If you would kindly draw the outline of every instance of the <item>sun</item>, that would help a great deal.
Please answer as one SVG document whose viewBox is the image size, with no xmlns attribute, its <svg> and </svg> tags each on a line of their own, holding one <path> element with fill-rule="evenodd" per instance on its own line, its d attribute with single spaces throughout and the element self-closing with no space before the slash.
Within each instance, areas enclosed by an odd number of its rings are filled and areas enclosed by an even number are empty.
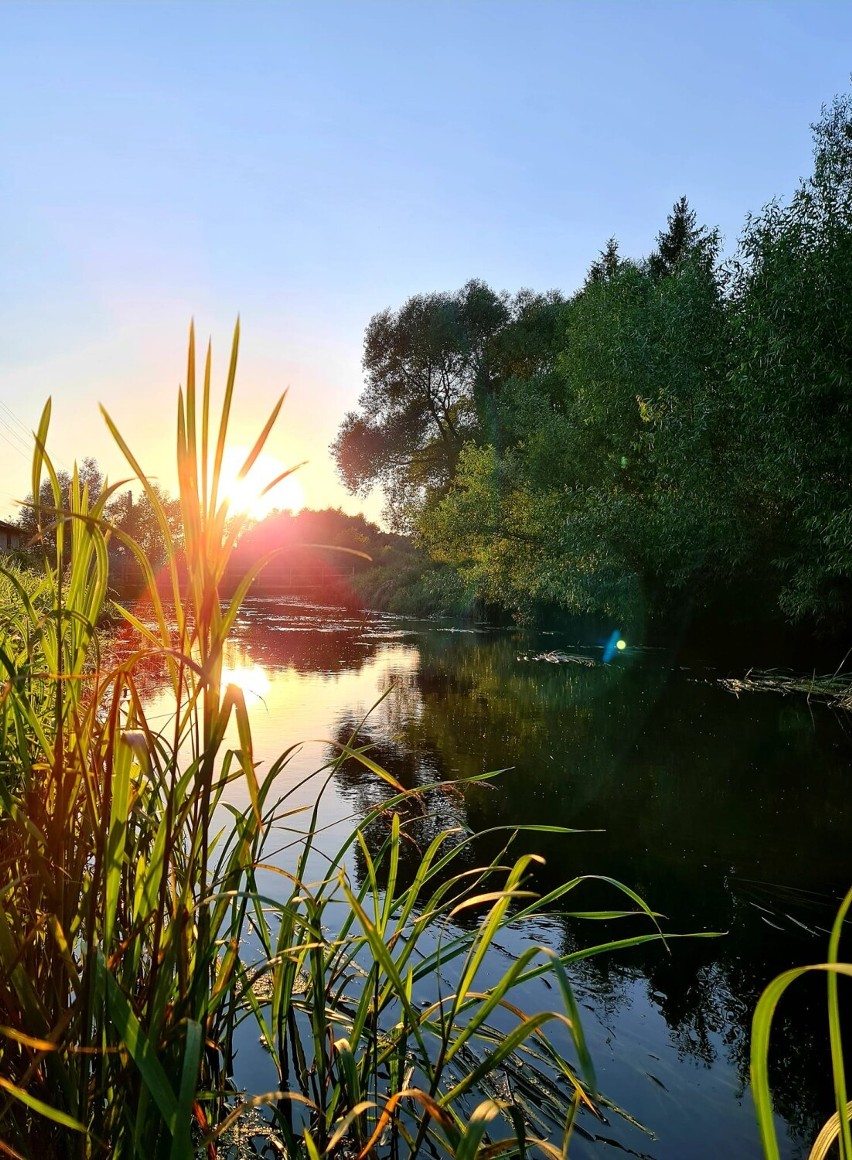
<svg viewBox="0 0 852 1160">
<path fill-rule="evenodd" d="M 287 469 L 287 465 L 265 451 L 261 453 L 245 479 L 238 479 L 239 471 L 249 453 L 249 448 L 231 448 L 226 451 L 223 459 L 220 489 L 220 496 L 227 500 L 232 514 L 245 514 L 256 520 L 264 519 L 274 509 L 298 511 L 304 507 L 305 497 L 303 488 L 297 473 L 288 476 L 264 495 L 264 488 Z"/>
</svg>

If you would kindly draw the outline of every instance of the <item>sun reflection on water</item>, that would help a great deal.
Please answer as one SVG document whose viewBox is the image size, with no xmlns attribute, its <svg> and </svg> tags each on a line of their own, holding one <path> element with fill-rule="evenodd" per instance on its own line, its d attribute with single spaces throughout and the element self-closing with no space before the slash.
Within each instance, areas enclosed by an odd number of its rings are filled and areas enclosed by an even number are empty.
<svg viewBox="0 0 852 1160">
<path fill-rule="evenodd" d="M 264 700 L 270 691 L 271 683 L 268 671 L 262 666 L 254 662 L 245 654 L 236 654 L 229 657 L 229 663 L 223 664 L 221 680 L 223 687 L 232 684 L 238 686 L 243 692 L 247 699 L 253 699 Z"/>
</svg>

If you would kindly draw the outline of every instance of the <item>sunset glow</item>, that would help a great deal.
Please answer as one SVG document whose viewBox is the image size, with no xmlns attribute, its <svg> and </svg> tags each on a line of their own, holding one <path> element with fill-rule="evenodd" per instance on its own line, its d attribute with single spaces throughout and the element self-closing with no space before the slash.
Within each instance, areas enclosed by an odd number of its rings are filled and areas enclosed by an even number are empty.
<svg viewBox="0 0 852 1160">
<path fill-rule="evenodd" d="M 298 511 L 305 505 L 304 490 L 297 471 L 285 478 L 264 494 L 265 488 L 291 466 L 264 452 L 258 458 L 246 477 L 239 479 L 239 473 L 249 453 L 249 448 L 240 447 L 227 450 L 223 464 L 220 497 L 227 500 L 232 514 L 244 513 L 257 520 L 263 519 L 275 509 Z"/>
</svg>

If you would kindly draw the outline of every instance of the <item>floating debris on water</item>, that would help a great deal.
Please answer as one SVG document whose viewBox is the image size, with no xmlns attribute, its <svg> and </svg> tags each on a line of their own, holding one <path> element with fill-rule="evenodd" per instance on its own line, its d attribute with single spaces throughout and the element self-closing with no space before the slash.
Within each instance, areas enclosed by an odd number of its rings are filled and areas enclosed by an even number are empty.
<svg viewBox="0 0 852 1160">
<path fill-rule="evenodd" d="M 743 678 L 721 678 L 717 683 L 737 696 L 749 692 L 774 692 L 783 695 L 798 694 L 824 702 L 834 707 L 852 711 L 852 677 L 848 674 L 818 675 L 806 676 L 785 670 L 752 670 L 747 672 Z"/>
<path fill-rule="evenodd" d="M 520 661 L 543 662 L 555 664 L 578 664 L 588 667 L 594 667 L 597 663 L 594 659 L 586 656 L 556 650 L 537 654 L 519 654 L 517 658 Z"/>
</svg>

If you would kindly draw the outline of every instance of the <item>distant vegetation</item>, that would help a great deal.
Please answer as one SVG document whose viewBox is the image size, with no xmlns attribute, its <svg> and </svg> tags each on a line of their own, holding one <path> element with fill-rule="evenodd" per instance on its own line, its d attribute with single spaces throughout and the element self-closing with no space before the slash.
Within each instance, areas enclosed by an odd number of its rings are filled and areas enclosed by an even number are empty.
<svg viewBox="0 0 852 1160">
<path fill-rule="evenodd" d="M 93 506 L 104 495 L 103 519 L 121 534 L 113 536 L 112 547 L 114 555 L 132 557 L 131 549 L 123 542 L 120 535 L 128 537 L 139 546 L 155 568 L 167 559 L 166 531 L 170 545 L 183 545 L 183 527 L 179 500 L 172 496 L 155 481 L 150 481 L 150 495 L 144 491 L 136 496 L 130 489 L 119 490 L 112 486 L 105 495 L 106 482 L 104 473 L 93 456 L 85 456 L 76 469 L 78 486 L 86 489 L 89 503 Z M 53 554 L 56 544 L 56 530 L 60 515 L 70 509 L 73 477 L 67 470 L 58 469 L 40 481 L 37 499 L 31 491 L 21 507 L 18 523 L 28 538 L 28 554 Z M 64 544 L 64 553 L 67 559 L 72 547 L 67 537 Z"/>
<path fill-rule="evenodd" d="M 230 562 L 234 576 L 240 576 L 270 552 L 280 551 L 277 568 L 310 570 L 321 564 L 330 572 L 339 571 L 342 579 L 330 596 L 355 598 L 367 607 L 412 614 L 463 614 L 472 608 L 472 591 L 454 568 L 431 560 L 427 551 L 409 536 L 386 531 L 360 514 L 350 515 L 337 508 L 274 511 L 256 524 L 240 516 L 241 533 Z M 114 530 L 108 546 L 114 564 L 125 561 L 137 572 L 126 536 L 141 547 L 153 568 L 160 568 L 168 557 L 162 521 L 168 529 L 170 546 L 181 548 L 185 538 L 179 501 L 152 481 L 151 492 L 161 510 L 144 491 L 139 496 L 126 489 L 113 492 L 105 499 L 104 518 Z M 55 501 L 51 480 L 43 480 L 37 506 L 29 494 L 17 521 L 29 538 L 29 549 L 23 553 L 22 563 L 38 554 L 55 552 L 54 512 L 69 510 L 72 475 L 62 470 L 55 472 L 59 503 Z M 78 470 L 79 484 L 86 486 L 91 504 L 104 492 L 105 477 L 95 458 L 85 457 Z M 66 557 L 71 546 L 65 543 Z"/>
<path fill-rule="evenodd" d="M 408 533 L 461 578 L 457 588 L 524 617 L 541 604 L 629 619 L 640 608 L 658 613 L 690 601 L 695 608 L 743 619 L 787 618 L 832 632 L 852 621 L 852 100 L 837 98 L 815 126 L 814 169 L 787 202 L 773 201 L 746 222 L 734 256 L 722 262 L 720 235 L 699 223 L 684 197 L 676 204 L 649 257 L 632 260 L 611 238 L 577 293 L 498 293 L 476 280 L 454 293 L 426 293 L 373 317 L 365 337 L 366 384 L 357 409 L 346 416 L 332 449 L 342 478 L 353 494 L 381 486 L 392 527 Z"/>
<path fill-rule="evenodd" d="M 410 537 L 385 531 L 360 515 L 350 516 L 339 509 L 305 510 L 295 513 L 277 511 L 245 533 L 234 554 L 234 565 L 238 573 L 269 552 L 283 549 L 279 566 L 293 569 L 310 568 L 322 563 L 328 572 L 338 571 L 345 582 L 340 588 L 341 593 L 353 597 L 367 607 L 399 613 L 425 614 L 462 613 L 468 610 L 471 599 L 458 572 L 448 566 L 431 561 L 424 549 L 417 547 Z"/>
</svg>

